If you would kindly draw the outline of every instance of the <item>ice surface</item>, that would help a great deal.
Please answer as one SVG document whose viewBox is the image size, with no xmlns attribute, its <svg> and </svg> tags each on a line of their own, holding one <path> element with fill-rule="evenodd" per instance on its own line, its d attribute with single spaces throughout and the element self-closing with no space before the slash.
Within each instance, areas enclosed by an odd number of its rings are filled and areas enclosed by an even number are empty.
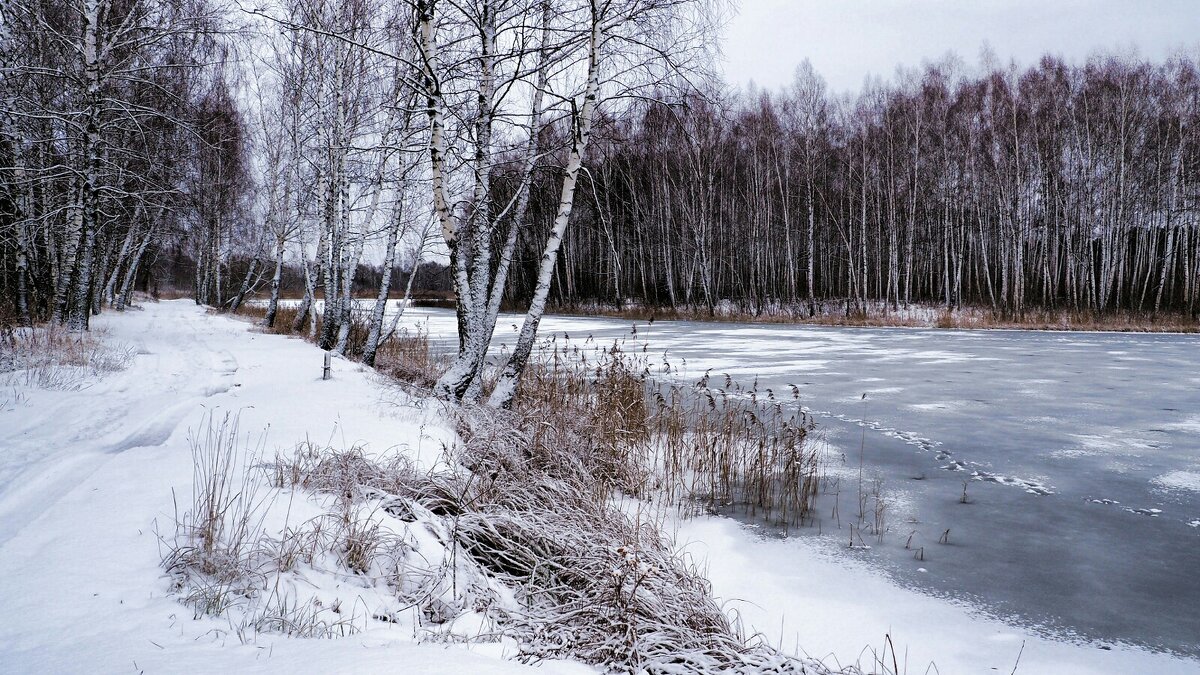
<svg viewBox="0 0 1200 675">
<path fill-rule="evenodd" d="M 715 382 L 728 373 L 742 385 L 790 393 L 789 384 L 799 387 L 801 405 L 816 418 L 825 439 L 850 466 L 834 472 L 844 480 L 856 471 L 861 443 L 868 476 L 883 476 L 884 487 L 905 494 L 905 516 L 891 516 L 892 538 L 873 548 L 872 563 L 901 582 L 930 593 L 958 598 L 1016 623 L 1040 626 L 1062 637 L 1109 645 L 1127 643 L 1200 657 L 1200 531 L 1190 525 L 1200 513 L 1200 493 L 1155 481 L 1176 471 L 1194 472 L 1200 452 L 1200 386 L 1200 335 L 845 328 L 664 321 L 654 322 L 546 317 L 542 335 L 553 335 L 562 320 L 576 341 L 592 336 L 598 344 L 624 338 L 627 348 L 645 349 L 655 363 L 664 352 L 674 367 L 669 376 L 695 380 L 710 368 Z M 454 333 L 453 313 L 424 309 L 413 313 L 451 345 Z M 923 573 L 916 572 L 912 552 L 902 547 L 911 528 L 929 545 Z M 844 537 L 829 509 L 820 512 L 819 538 L 840 542 Z M 952 546 L 936 544 L 947 528 L 952 532 Z M 964 480 L 969 481 L 967 504 L 960 503 Z M 508 332 L 498 330 L 498 344 L 509 344 Z M 901 521 L 912 513 L 920 517 L 911 527 Z M 841 514 L 852 509 L 844 492 Z M 1103 499 L 1121 503 L 1105 509 Z"/>
<path fill-rule="evenodd" d="M 1185 490 L 1195 492 L 1200 492 L 1200 471 L 1191 471 L 1175 470 L 1162 475 L 1154 479 L 1154 482 L 1163 487 L 1176 490 Z"/>
<path fill-rule="evenodd" d="M 1106 675 L 1116 673 L 1185 674 L 1200 671 L 1198 662 L 1128 647 L 1087 645 L 1050 639 L 1033 630 L 1013 626 L 982 614 L 968 604 L 922 594 L 880 574 L 866 561 L 849 557 L 846 552 L 812 537 L 783 539 L 757 536 L 737 523 L 722 518 L 701 518 L 682 523 L 676 538 L 684 549 L 706 569 L 716 594 L 753 630 L 761 631 L 773 644 L 800 648 L 829 663 L 873 663 L 872 654 L 891 653 L 884 640 L 889 635 L 904 673 L 1011 673 L 1020 655 L 1019 672 L 1065 675 Z M 916 574 L 927 575 L 931 568 L 915 567 Z"/>
</svg>

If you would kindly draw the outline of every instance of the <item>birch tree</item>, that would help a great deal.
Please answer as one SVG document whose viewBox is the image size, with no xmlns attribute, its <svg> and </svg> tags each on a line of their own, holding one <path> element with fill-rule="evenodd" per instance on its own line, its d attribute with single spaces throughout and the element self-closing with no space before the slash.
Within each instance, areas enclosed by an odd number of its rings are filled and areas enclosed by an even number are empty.
<svg viewBox="0 0 1200 675">
<path fill-rule="evenodd" d="M 666 43 L 679 36 L 670 27 L 697 8 L 697 3 L 585 1 L 561 3 L 484 0 L 464 6 L 421 0 L 414 3 L 429 130 L 429 154 L 433 204 L 451 260 L 458 306 L 460 353 L 435 388 L 440 397 L 455 400 L 480 396 L 479 375 L 487 354 L 519 233 L 527 228 L 528 190 L 538 155 L 547 152 L 537 142 L 544 129 L 559 125 L 569 129 L 560 195 L 560 210 L 543 252 L 544 283 L 538 284 L 519 344 L 523 356 L 509 362 L 502 377 L 503 389 L 490 402 L 507 406 L 529 354 L 524 344 L 533 340 L 544 307 L 559 248 L 571 216 L 576 189 L 596 110 L 609 84 L 609 95 L 616 101 L 650 72 L 658 79 L 671 72 L 681 54 Z M 496 166 L 497 124 L 512 116 L 512 95 L 522 83 L 530 109 L 524 129 L 526 141 L 514 144 L 520 175 L 510 202 L 497 209 L 493 179 Z M 450 138 L 462 138 L 470 148 L 460 165 L 467 170 L 456 173 Z M 471 99 L 463 100 L 461 72 L 469 73 Z M 531 31 L 525 16 L 541 16 L 541 24 Z M 468 123 L 453 125 L 461 110 L 469 110 Z M 465 185 L 465 198 L 454 194 L 458 179 Z M 611 70 L 607 79 L 602 72 L 606 62 Z M 455 47 L 444 51 L 445 42 Z"/>
<path fill-rule="evenodd" d="M 146 228 L 146 217 L 157 216 L 178 190 L 178 184 L 157 182 L 171 172 L 146 170 L 165 162 L 178 166 L 190 158 L 162 155 L 166 140 L 193 121 L 187 110 L 202 75 L 217 23 L 211 10 L 201 2 L 165 3 L 154 0 L 80 0 L 58 4 L 15 0 L 4 5 L 2 52 L 4 61 L 0 118 L 0 141 L 6 148 L 0 174 L 12 201 L 3 228 L 15 231 L 17 304 L 28 319 L 45 316 L 79 331 L 88 327 L 90 316 L 103 306 L 106 292 L 115 295 L 119 270 L 137 264 L 130 256 L 144 253 L 142 232 L 163 233 L 163 228 Z"/>
</svg>

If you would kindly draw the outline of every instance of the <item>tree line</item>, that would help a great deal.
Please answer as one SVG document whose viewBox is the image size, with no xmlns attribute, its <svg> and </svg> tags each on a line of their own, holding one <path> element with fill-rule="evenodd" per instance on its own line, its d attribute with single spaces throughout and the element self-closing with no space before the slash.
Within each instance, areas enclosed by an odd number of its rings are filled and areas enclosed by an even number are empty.
<svg viewBox="0 0 1200 675">
<path fill-rule="evenodd" d="M 396 270 L 416 270 L 425 256 L 444 256 L 457 306 L 460 350 L 435 392 L 448 400 L 482 400 L 482 374 L 518 240 L 539 250 L 521 335 L 489 399 L 493 405 L 508 406 L 530 356 L 574 206 L 596 118 L 651 90 L 678 92 L 707 77 L 715 1 L 685 0 L 279 0 L 243 8 L 233 16 L 203 0 L 8 0 L 0 8 L 0 317 L 26 325 L 47 320 L 81 331 L 107 306 L 123 311 L 138 280 L 163 265 L 175 280 L 186 270 L 195 303 L 234 312 L 256 291 L 267 294 L 266 325 L 274 327 L 289 269 L 297 271 L 304 290 L 291 330 L 307 332 L 323 349 L 345 353 L 352 324 L 365 314 L 369 329 L 363 358 L 368 364 L 396 328 L 399 312 L 384 320 Z M 544 232 L 528 226 L 532 177 L 549 156 L 562 159 L 555 172 L 538 175 L 538 189 L 552 196 L 554 214 Z M 364 255 L 382 259 L 371 304 L 358 301 Z M 407 297 L 418 274 L 404 274 Z"/>
<path fill-rule="evenodd" d="M 654 99 L 598 124 L 597 139 L 587 162 L 577 223 L 564 244 L 554 297 L 557 303 L 639 304 L 713 310 L 723 302 L 752 313 L 782 308 L 810 314 L 832 301 L 847 311 L 921 304 L 986 307 L 1004 316 L 1018 316 L 1031 308 L 1106 312 L 1128 310 L 1196 313 L 1200 308 L 1200 203 L 1200 68 L 1191 56 L 1156 64 L 1135 57 L 1107 55 L 1074 66 L 1049 55 L 1030 68 L 986 64 L 972 74 L 954 58 L 898 75 L 890 84 L 873 79 L 855 96 L 834 96 L 807 62 L 783 90 L 730 93 L 724 87 L 691 93 L 685 100 Z M 553 200 L 540 198 L 532 206 L 535 222 L 548 220 Z M 528 292 L 530 274 L 522 273 L 513 288 L 515 298 Z"/>
<path fill-rule="evenodd" d="M 188 199 L 205 200 L 208 188 L 237 179 L 237 138 L 225 136 L 224 128 L 236 114 L 224 81 L 205 64 L 221 58 L 221 46 L 213 37 L 221 31 L 221 17 L 203 2 L 147 0 L 15 0 L 3 3 L 0 16 L 0 274 L 5 302 L 23 323 L 48 319 L 82 330 L 104 303 L 124 307 L 148 251 L 190 217 L 205 217 L 206 210 Z"/>
<path fill-rule="evenodd" d="M 517 344 L 501 365 L 491 403 L 508 406 L 529 358 L 541 318 L 551 304 L 608 303 L 709 310 L 818 312 L 833 302 L 848 311 L 922 304 L 987 307 L 1009 317 L 1035 308 L 1196 313 L 1200 262 L 1196 201 L 1200 152 L 1200 69 L 1189 56 L 1156 63 L 1128 56 L 1101 56 L 1073 66 L 1051 56 L 1026 69 L 987 62 L 972 72 L 953 58 L 867 85 L 856 95 L 833 95 L 808 63 L 783 90 L 732 92 L 711 71 L 721 3 L 702 0 L 275 0 L 231 16 L 202 0 L 11 0 L 0 9 L 0 314 L 24 325 L 48 320 L 81 330 L 107 306 L 121 311 L 150 272 L 187 289 L 198 304 L 234 311 L 256 292 L 267 297 L 266 325 L 275 324 L 284 291 L 302 289 L 291 330 L 306 332 L 325 349 L 345 353 L 352 323 L 367 320 L 366 362 L 394 332 L 399 313 L 386 314 L 390 296 L 410 293 L 423 261 L 441 260 L 458 309 L 459 350 L 436 392 L 449 400 L 482 400 L 483 369 L 502 303 L 525 312 Z"/>
</svg>

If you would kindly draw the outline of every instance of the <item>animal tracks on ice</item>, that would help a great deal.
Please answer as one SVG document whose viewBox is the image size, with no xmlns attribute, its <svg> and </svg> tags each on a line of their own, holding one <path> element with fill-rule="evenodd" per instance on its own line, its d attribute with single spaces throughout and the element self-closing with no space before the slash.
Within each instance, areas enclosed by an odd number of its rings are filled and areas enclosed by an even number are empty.
<svg viewBox="0 0 1200 675">
<path fill-rule="evenodd" d="M 1131 507 L 1126 505 L 1119 501 L 1106 498 L 1089 498 L 1084 499 L 1089 503 L 1106 506 L 1112 506 L 1130 514 L 1154 518 L 1166 515 L 1163 509 L 1151 507 Z M 1181 521 L 1190 528 L 1200 528 L 1200 519 L 1185 519 Z"/>
<path fill-rule="evenodd" d="M 837 420 L 869 429 L 885 436 L 897 439 L 924 452 L 937 452 L 935 459 L 940 462 L 947 462 L 938 468 L 947 471 L 971 471 L 971 480 L 1021 488 L 1029 494 L 1044 496 L 1055 494 L 1053 487 L 1037 480 L 1001 475 L 984 469 L 984 465 L 976 462 L 954 458 L 953 452 L 941 447 L 941 442 L 926 438 L 915 433 L 887 426 L 878 421 L 856 418 L 846 414 L 828 411 L 814 410 L 804 406 L 803 411 L 808 414 Z"/>
</svg>

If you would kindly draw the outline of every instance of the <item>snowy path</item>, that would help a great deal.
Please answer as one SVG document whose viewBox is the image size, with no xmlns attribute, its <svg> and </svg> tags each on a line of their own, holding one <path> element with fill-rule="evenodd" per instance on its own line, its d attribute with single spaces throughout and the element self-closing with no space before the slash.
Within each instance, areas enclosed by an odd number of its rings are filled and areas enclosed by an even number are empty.
<svg viewBox="0 0 1200 675">
<path fill-rule="evenodd" d="M 113 340 L 136 346 L 139 353 L 129 368 L 76 393 L 23 389 L 21 398 L 0 410 L 0 672 L 93 673 L 126 672 L 368 672 L 397 669 L 423 673 L 528 672 L 529 668 L 496 658 L 495 646 L 468 649 L 414 644 L 410 633 L 384 627 L 339 640 L 323 641 L 267 637 L 243 646 L 218 619 L 193 620 L 191 611 L 166 595 L 168 583 L 158 566 L 160 551 L 157 532 L 173 532 L 173 492 L 183 506 L 190 493 L 192 462 L 187 437 L 208 411 L 241 413 L 241 432 L 256 440 L 266 431 L 267 454 L 310 437 L 382 450 L 396 445 L 433 454 L 453 433 L 435 420 L 435 412 L 391 404 L 391 393 L 358 365 L 335 360 L 333 381 L 320 381 L 321 352 L 302 341 L 251 332 L 245 322 L 207 315 L 187 300 L 148 305 L 144 311 L 99 317 Z"/>
<path fill-rule="evenodd" d="M 0 545 L 6 542 L 40 514 L 115 455 L 136 448 L 151 448 L 165 444 L 185 417 L 209 398 L 227 392 L 233 385 L 239 364 L 229 351 L 215 351 L 210 343 L 214 327 L 199 314 L 183 313 L 170 322 L 158 312 L 147 312 L 140 330 L 162 348 L 149 352 L 141 341 L 138 356 L 128 370 L 76 392 L 36 392 L 29 395 L 45 401 L 45 405 L 24 406 L 9 412 L 12 423 L 4 431 L 5 452 L 0 459 Z"/>
</svg>

